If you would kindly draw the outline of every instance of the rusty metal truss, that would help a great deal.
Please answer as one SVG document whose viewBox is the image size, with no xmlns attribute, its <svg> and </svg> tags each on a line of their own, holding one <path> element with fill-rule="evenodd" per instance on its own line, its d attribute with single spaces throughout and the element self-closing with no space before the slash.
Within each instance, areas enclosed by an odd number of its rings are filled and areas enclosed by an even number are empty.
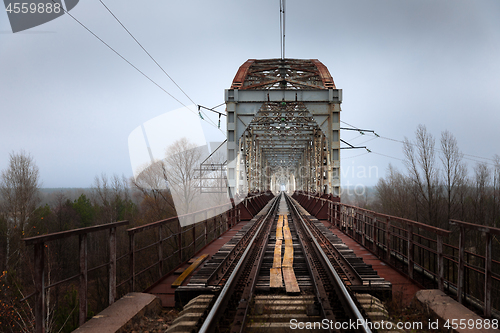
<svg viewBox="0 0 500 333">
<path fill-rule="evenodd" d="M 300 59 L 269 59 L 263 60 L 249 59 L 239 69 L 232 83 L 231 89 L 247 90 L 256 89 L 297 89 L 306 90 L 329 89 L 336 89 L 333 79 L 328 70 L 319 60 L 315 59 L 306 60 Z"/>
<path fill-rule="evenodd" d="M 227 118 L 228 140 L 227 148 L 228 154 L 228 184 L 230 195 L 236 194 L 243 195 L 247 192 L 272 190 L 278 192 L 283 185 L 290 191 L 300 190 L 338 195 L 340 186 L 340 105 L 342 98 L 342 91 L 337 89 L 327 68 L 319 60 L 283 59 L 274 59 L 260 60 L 250 59 L 241 66 L 236 74 L 231 87 L 225 94 Z"/>
</svg>

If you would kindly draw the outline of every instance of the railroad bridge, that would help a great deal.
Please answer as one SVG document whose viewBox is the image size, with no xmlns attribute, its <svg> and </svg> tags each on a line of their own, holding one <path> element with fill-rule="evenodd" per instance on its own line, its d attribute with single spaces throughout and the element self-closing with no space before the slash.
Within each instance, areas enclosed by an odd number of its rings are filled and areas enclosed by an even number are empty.
<svg viewBox="0 0 500 333">
<path fill-rule="evenodd" d="M 66 283 L 78 285 L 80 332 L 90 332 L 114 312 L 104 312 L 130 299 L 140 300 L 137 291 L 157 295 L 164 307 L 185 307 L 184 319 L 173 322 L 179 331 L 226 331 L 237 332 L 290 327 L 291 321 L 341 323 L 366 320 L 373 323 L 385 319 L 382 302 L 397 296 L 404 307 L 420 290 L 433 289 L 431 296 L 440 297 L 456 310 L 455 315 L 482 320 L 498 318 L 500 277 L 498 261 L 492 258 L 492 236 L 500 234 L 500 230 L 459 221 L 449 221 L 457 228 L 455 232 L 345 204 L 340 201 L 340 118 L 342 91 L 337 89 L 327 68 L 319 60 L 276 59 L 260 60 L 250 59 L 241 66 L 225 96 L 227 120 L 227 161 L 226 166 L 228 203 L 189 214 L 183 218 L 195 223 L 185 226 L 175 217 L 128 229 L 125 221 L 24 239 L 27 246 L 33 246 L 35 271 L 33 293 L 25 298 L 34 303 L 37 332 L 43 332 L 46 312 L 44 298 L 47 289 Z M 45 266 L 45 245 L 61 238 L 76 238 L 79 250 L 79 273 L 60 281 L 47 283 L 47 270 Z M 106 269 L 109 308 L 90 320 L 88 295 L 93 289 L 90 274 L 100 269 Z M 95 267 L 88 267 L 89 251 L 86 240 L 99 232 L 103 241 L 102 250 L 108 258 Z M 478 252 L 464 247 L 466 231 L 484 232 L 484 251 Z M 486 319 L 468 313 L 461 304 L 476 308 Z M 370 327 L 359 327 L 351 331 L 371 332 Z M 329 331 L 350 331 L 331 325 Z M 115 330 L 122 329 L 130 317 Z"/>
</svg>

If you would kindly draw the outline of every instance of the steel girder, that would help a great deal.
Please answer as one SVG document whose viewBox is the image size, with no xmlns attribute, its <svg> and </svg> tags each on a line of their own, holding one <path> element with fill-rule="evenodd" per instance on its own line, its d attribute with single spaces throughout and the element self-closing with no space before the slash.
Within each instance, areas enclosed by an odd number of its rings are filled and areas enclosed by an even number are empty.
<svg viewBox="0 0 500 333">
<path fill-rule="evenodd" d="M 235 77 L 231 88 L 225 91 L 228 139 L 228 182 L 230 196 L 245 195 L 249 191 L 277 190 L 279 184 L 288 183 L 288 188 L 313 192 L 339 194 L 340 184 L 340 106 L 342 99 L 342 91 L 336 88 L 326 67 L 317 60 L 272 59 L 268 60 L 250 60 L 243 64 Z"/>
</svg>

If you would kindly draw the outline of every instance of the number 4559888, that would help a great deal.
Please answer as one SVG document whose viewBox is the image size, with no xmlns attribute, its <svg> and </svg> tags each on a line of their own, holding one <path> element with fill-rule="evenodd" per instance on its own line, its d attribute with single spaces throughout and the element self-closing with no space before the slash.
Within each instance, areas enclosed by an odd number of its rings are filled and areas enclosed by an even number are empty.
<svg viewBox="0 0 500 333">
<path fill-rule="evenodd" d="M 60 13 L 62 9 L 60 4 L 58 3 L 47 2 L 48 3 L 10 3 L 5 10 L 9 13 L 16 13 L 14 14 L 23 13 L 23 14 L 30 13 L 32 14 L 37 13 Z"/>
</svg>

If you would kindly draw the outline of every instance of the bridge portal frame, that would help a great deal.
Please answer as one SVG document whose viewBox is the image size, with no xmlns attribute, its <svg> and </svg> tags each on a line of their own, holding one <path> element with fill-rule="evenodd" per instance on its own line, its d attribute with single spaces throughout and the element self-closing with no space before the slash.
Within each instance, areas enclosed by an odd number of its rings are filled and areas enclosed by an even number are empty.
<svg viewBox="0 0 500 333">
<path fill-rule="evenodd" d="M 242 137 L 252 121 L 265 102 L 300 102 L 304 104 L 321 130 L 323 137 L 319 136 L 314 141 L 313 147 L 322 155 L 318 158 L 314 158 L 314 150 L 304 154 L 303 167 L 310 168 L 307 172 L 314 171 L 315 184 L 308 184 L 300 181 L 301 173 L 295 173 L 296 190 L 312 191 L 340 196 L 340 105 L 342 101 L 342 89 L 325 89 L 305 90 L 295 89 L 271 89 L 253 90 L 225 89 L 225 98 L 227 117 L 227 156 L 228 160 L 227 169 L 229 196 L 232 198 L 239 195 L 244 196 L 241 189 L 248 191 L 248 187 L 244 186 L 247 175 L 242 162 Z M 263 186 L 260 190 L 266 190 L 270 188 L 270 183 Z M 306 167 L 304 163 L 308 164 L 314 160 L 313 164 Z"/>
</svg>

